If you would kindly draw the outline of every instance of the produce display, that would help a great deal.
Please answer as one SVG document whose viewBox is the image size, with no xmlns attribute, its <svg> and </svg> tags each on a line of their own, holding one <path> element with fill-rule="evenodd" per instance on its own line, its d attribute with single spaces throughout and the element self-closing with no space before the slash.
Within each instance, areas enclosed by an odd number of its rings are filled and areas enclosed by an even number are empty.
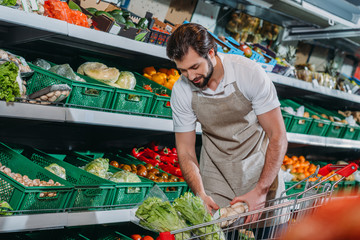
<svg viewBox="0 0 360 240">
<path fill-rule="evenodd" d="M 182 229 L 188 226 L 183 221 L 179 216 L 173 206 L 168 201 L 164 201 L 157 197 L 149 197 L 140 205 L 135 214 L 135 216 L 140 220 L 139 224 L 149 229 L 154 230 L 158 232 L 164 232 Z M 190 238 L 190 233 L 179 234 L 179 236 L 175 236 L 175 239 L 186 239 Z"/>
<path fill-rule="evenodd" d="M 66 170 L 62 167 L 55 163 L 50 164 L 49 166 L 45 167 L 45 169 L 62 178 L 66 180 Z"/>
<path fill-rule="evenodd" d="M 108 67 L 104 64 L 96 62 L 86 62 L 80 66 L 77 70 L 78 73 L 92 78 L 114 87 L 133 90 L 136 84 L 136 79 L 133 73 L 126 71 L 120 71 L 116 68 L 112 67 Z"/>
<path fill-rule="evenodd" d="M 191 226 L 209 222 L 213 220 L 211 214 L 207 210 L 204 205 L 201 199 L 188 192 L 187 191 L 184 195 L 177 199 L 173 202 L 173 206 L 178 213 L 179 213 L 180 217 L 186 221 L 187 225 Z M 202 235 L 211 232 L 217 232 L 215 233 L 204 237 L 200 237 L 201 240 L 225 240 L 224 234 L 221 230 L 220 226 L 215 224 L 205 227 L 207 228 L 201 228 L 194 230 L 194 234 L 198 235 Z"/>
<path fill-rule="evenodd" d="M 177 153 L 176 148 L 168 149 L 170 148 L 164 147 L 163 149 L 159 149 L 158 145 L 152 144 L 151 143 L 150 147 L 144 148 L 134 148 L 132 151 L 131 155 L 138 159 L 139 160 L 152 165 L 156 167 L 158 167 L 164 171 L 181 178 L 183 177 L 182 174 L 181 170 L 179 166 Z"/>
<path fill-rule="evenodd" d="M 0 215 L 2 215 L 9 216 L 13 214 L 14 213 L 8 212 L 6 211 L 13 211 L 13 209 L 9 204 L 8 202 L 4 201 L 0 201 Z"/>
<path fill-rule="evenodd" d="M 17 0 L 0 0 L 0 5 L 5 6 L 15 6 L 17 2 L 15 1 Z"/>
<path fill-rule="evenodd" d="M 106 173 L 108 172 L 109 166 L 109 159 L 103 158 L 97 158 L 85 165 L 84 170 L 97 176 L 102 178 L 106 178 Z"/>
<path fill-rule="evenodd" d="M 19 70 L 15 63 L 11 62 L 5 62 L 0 65 L 0 99 L 3 99 L 7 101 L 14 101 L 16 97 L 21 97 L 19 85 L 17 81 L 17 77 L 19 73 L 18 70 Z"/>
<path fill-rule="evenodd" d="M 142 236 L 139 234 L 133 234 L 132 236 L 131 234 L 131 239 L 134 240 L 154 240 L 151 236 L 145 235 L 146 236 Z"/>
<path fill-rule="evenodd" d="M 39 179 L 31 179 L 26 175 L 21 175 L 20 173 L 16 173 L 12 172 L 10 168 L 8 168 L 0 163 L 0 171 L 12 178 L 16 181 L 23 185 L 27 187 L 48 186 L 64 186 L 58 182 L 54 182 L 51 178 L 49 181 L 43 181 Z M 39 196 L 42 197 L 54 197 L 58 196 L 56 192 L 41 192 Z"/>
<path fill-rule="evenodd" d="M 180 76 L 178 71 L 177 70 L 172 68 L 173 69 L 160 68 L 157 72 L 156 69 L 152 66 L 143 69 L 143 76 L 171 90 L 172 90 L 173 86 Z M 147 87 L 143 87 L 147 90 L 152 91 L 151 88 L 149 90 L 149 86 L 145 86 Z"/>
</svg>

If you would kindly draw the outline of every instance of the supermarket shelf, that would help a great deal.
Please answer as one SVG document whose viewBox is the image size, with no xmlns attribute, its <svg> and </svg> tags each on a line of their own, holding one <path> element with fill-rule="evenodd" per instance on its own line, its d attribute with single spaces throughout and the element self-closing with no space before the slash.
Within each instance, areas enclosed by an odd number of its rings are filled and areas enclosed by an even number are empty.
<svg viewBox="0 0 360 240">
<path fill-rule="evenodd" d="M 317 136 L 301 134 L 293 133 L 287 133 L 288 142 L 293 143 L 309 145 L 315 146 L 330 147 L 337 148 L 356 149 L 360 149 L 360 141 L 356 141 L 347 139 L 333 138 Z"/>
<path fill-rule="evenodd" d="M 69 227 L 89 225 L 128 222 L 130 219 L 130 215 L 131 209 L 123 209 L 121 210 L 98 211 L 76 212 L 51 213 L 39 214 L 20 215 L 10 216 L 2 216 L 0 219 L 0 233 L 13 232 L 17 232 L 33 230 L 40 230 L 60 228 Z"/>
<path fill-rule="evenodd" d="M 295 78 L 287 77 L 278 74 L 272 73 L 268 73 L 269 77 L 274 83 L 280 97 L 302 97 L 310 99 L 314 102 L 321 105 L 326 104 L 327 107 L 333 108 L 337 110 L 346 108 L 349 109 L 360 110 L 360 96 L 321 86 L 314 85 L 313 83 L 306 82 Z M 328 104 L 330 100 L 332 104 Z"/>
<path fill-rule="evenodd" d="M 65 108 L 61 107 L 48 106 L 32 104 L 20 103 L 7 103 L 4 101 L 0 101 L 0 118 L 16 118 L 21 119 L 40 120 L 44 121 L 65 122 Z"/>
</svg>

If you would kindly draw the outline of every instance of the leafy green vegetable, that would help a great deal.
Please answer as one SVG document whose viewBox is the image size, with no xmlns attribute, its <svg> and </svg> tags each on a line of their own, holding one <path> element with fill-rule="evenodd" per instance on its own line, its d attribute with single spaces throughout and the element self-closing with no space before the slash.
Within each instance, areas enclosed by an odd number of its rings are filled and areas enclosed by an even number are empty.
<svg viewBox="0 0 360 240">
<path fill-rule="evenodd" d="M 187 192 L 182 196 L 174 200 L 173 206 L 178 213 L 179 213 L 181 218 L 185 220 L 188 225 L 191 226 L 200 224 L 212 221 L 212 217 L 205 207 L 201 199 L 195 196 L 188 192 Z M 225 237 L 219 225 L 214 224 L 206 227 L 195 229 L 194 233 L 199 236 L 201 235 L 208 234 L 208 235 L 199 238 L 202 240 L 225 240 Z M 211 233 L 215 231 L 217 233 Z"/>
<path fill-rule="evenodd" d="M 55 163 L 50 164 L 49 166 L 45 167 L 44 168 L 49 171 L 58 176 L 66 180 L 66 170 L 62 167 Z"/>
<path fill-rule="evenodd" d="M 97 158 L 86 165 L 84 169 L 85 170 L 97 176 L 104 178 L 106 177 L 106 172 L 108 171 L 109 167 L 109 159 L 103 158 Z"/>
<path fill-rule="evenodd" d="M 172 231 L 182 229 L 188 226 L 180 219 L 175 210 L 168 201 L 163 201 L 159 198 L 155 197 L 150 197 L 144 201 L 142 205 L 141 204 L 135 214 L 136 217 L 140 219 L 140 224 L 145 227 L 160 232 Z M 176 240 L 181 239 L 186 239 L 190 238 L 190 234 L 186 232 L 175 236 Z"/>
<path fill-rule="evenodd" d="M 5 201 L 1 201 L 0 204 L 0 215 L 11 215 L 14 213 L 8 212 L 6 211 L 13 211 L 12 207 Z"/>
<path fill-rule="evenodd" d="M 18 83 L 16 79 L 18 75 L 18 68 L 15 63 L 11 62 L 6 62 L 0 65 L 0 99 L 4 99 L 8 102 L 9 101 L 14 101 L 16 97 L 20 97 L 20 89 Z"/>
<path fill-rule="evenodd" d="M 0 5 L 7 6 L 15 6 L 16 4 L 16 0 L 0 0 Z"/>
</svg>

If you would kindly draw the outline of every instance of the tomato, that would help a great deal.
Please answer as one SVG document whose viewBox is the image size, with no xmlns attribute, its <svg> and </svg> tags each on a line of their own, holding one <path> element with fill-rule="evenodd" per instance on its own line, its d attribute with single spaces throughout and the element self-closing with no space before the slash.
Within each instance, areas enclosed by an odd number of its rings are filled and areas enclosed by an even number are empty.
<svg viewBox="0 0 360 240">
<path fill-rule="evenodd" d="M 111 165 L 117 168 L 119 167 L 119 163 L 116 161 L 111 161 L 110 164 Z"/>
<path fill-rule="evenodd" d="M 143 236 L 145 237 L 141 238 L 141 240 L 155 240 L 150 236 Z"/>
<path fill-rule="evenodd" d="M 141 235 L 137 234 L 133 234 L 132 236 L 131 234 L 131 239 L 136 240 L 141 240 L 142 239 Z"/>
</svg>

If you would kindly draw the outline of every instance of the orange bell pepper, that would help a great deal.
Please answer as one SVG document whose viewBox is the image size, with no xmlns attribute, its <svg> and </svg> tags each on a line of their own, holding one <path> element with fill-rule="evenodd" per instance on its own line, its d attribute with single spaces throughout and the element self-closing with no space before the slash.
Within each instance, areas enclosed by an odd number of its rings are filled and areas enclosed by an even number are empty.
<svg viewBox="0 0 360 240">
<path fill-rule="evenodd" d="M 154 75 L 153 73 L 151 80 L 159 84 L 163 85 L 165 83 L 166 79 L 167 78 L 165 78 L 160 74 L 162 73 L 155 73 Z"/>
<path fill-rule="evenodd" d="M 175 76 L 179 76 L 179 73 L 176 69 L 172 68 L 168 70 L 167 73 L 169 75 Z"/>
<path fill-rule="evenodd" d="M 143 69 L 143 73 L 145 73 L 151 76 L 151 75 L 156 74 L 156 71 L 154 67 L 152 66 L 148 67 L 147 67 Z"/>
</svg>

